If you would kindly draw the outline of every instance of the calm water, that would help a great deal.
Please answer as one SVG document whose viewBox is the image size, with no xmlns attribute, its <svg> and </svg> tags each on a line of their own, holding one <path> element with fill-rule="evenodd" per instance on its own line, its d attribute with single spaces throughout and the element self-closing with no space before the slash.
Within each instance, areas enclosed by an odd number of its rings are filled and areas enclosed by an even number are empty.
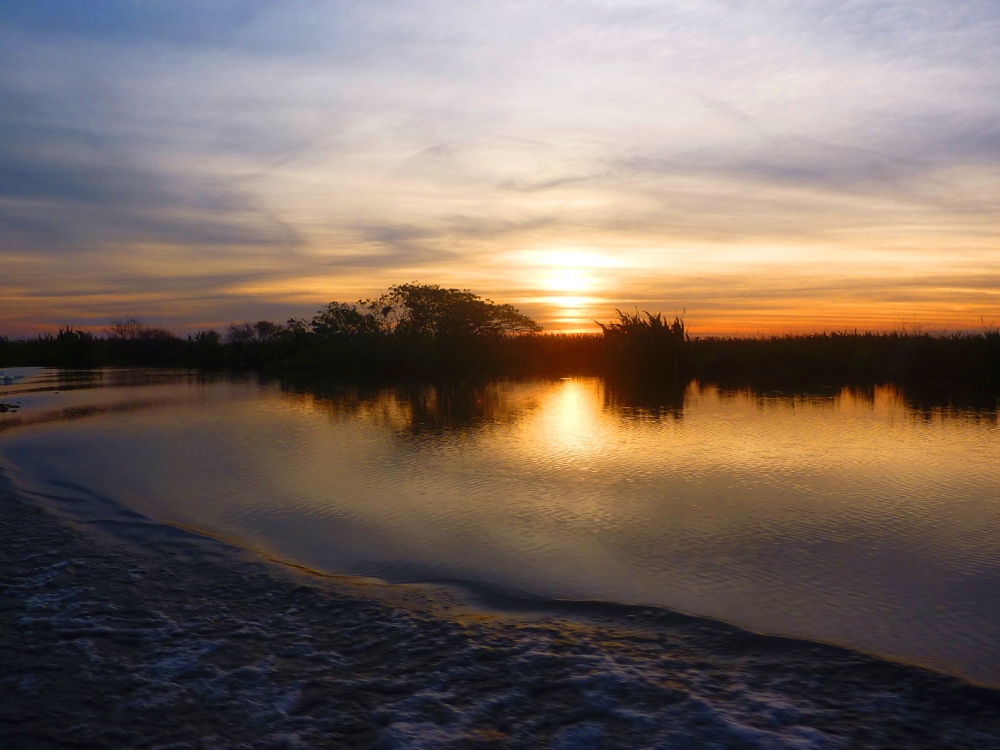
<svg viewBox="0 0 1000 750">
<path fill-rule="evenodd" d="M 271 555 L 324 571 L 374 575 L 396 580 L 447 578 L 485 581 L 553 597 L 601 599 L 659 605 L 727 620 L 759 631 L 831 641 L 1000 684 L 1000 444 L 995 409 L 913 411 L 893 389 L 803 397 L 764 396 L 689 387 L 685 392 L 652 398 L 618 393 L 594 379 L 500 383 L 473 389 L 420 387 L 365 391 L 328 387 L 295 389 L 250 378 L 204 378 L 186 373 L 105 372 L 72 374 L 33 370 L 16 383 L 0 387 L 0 401 L 21 407 L 0 415 L 0 463 L 22 487 L 63 498 L 109 498 L 157 519 L 204 530 Z"/>
</svg>

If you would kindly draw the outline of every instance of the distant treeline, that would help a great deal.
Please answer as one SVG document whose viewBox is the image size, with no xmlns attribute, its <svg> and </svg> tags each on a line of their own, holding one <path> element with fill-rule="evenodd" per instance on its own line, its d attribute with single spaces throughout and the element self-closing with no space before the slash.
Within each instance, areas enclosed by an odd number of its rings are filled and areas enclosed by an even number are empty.
<svg viewBox="0 0 1000 750">
<path fill-rule="evenodd" d="M 658 314 L 618 312 L 618 320 L 601 325 L 601 334 L 541 335 L 539 326 L 510 305 L 493 303 L 470 292 L 413 283 L 393 287 L 380 297 L 351 304 L 331 302 L 310 320 L 292 319 L 283 324 L 265 321 L 232 325 L 223 335 L 211 329 L 183 338 L 134 318 L 113 321 L 102 336 L 70 328 L 32 338 L 0 338 L 0 367 L 32 365 L 67 368 L 114 366 L 192 367 L 209 369 L 252 368 L 275 372 L 304 372 L 346 378 L 390 379 L 459 377 L 602 375 L 652 383 L 685 382 L 691 378 L 733 386 L 793 387 L 799 384 L 897 383 L 931 387 L 954 385 L 1000 391 L 1000 331 L 940 336 L 918 333 L 841 332 L 754 338 L 691 338 L 679 317 L 671 321 Z"/>
</svg>

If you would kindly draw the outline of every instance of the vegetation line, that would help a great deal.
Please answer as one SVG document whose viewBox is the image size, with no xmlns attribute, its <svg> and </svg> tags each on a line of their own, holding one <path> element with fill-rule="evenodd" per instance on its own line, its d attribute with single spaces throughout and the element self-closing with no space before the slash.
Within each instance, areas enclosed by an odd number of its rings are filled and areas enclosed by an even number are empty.
<svg viewBox="0 0 1000 750">
<path fill-rule="evenodd" d="M 1000 331 L 942 336 L 902 332 L 840 332 L 760 338 L 691 337 L 679 316 L 669 321 L 660 314 L 617 311 L 618 320 L 600 324 L 601 334 L 540 334 L 540 326 L 509 304 L 498 304 L 467 291 L 413 283 L 394 286 L 378 297 L 351 304 L 330 302 L 310 320 L 292 319 L 283 324 L 266 321 L 231 325 L 224 336 L 211 329 L 182 339 L 161 328 L 144 325 L 137 317 L 112 321 L 103 336 L 69 328 L 31 338 L 0 337 L 0 366 L 43 366 L 71 368 L 110 366 L 160 366 L 214 369 L 253 368 L 275 372 L 304 372 L 350 378 L 380 379 L 592 375 L 620 377 L 654 383 L 675 383 L 692 378 L 726 384 L 771 382 L 840 384 L 853 382 L 972 386 L 1000 391 Z"/>
</svg>

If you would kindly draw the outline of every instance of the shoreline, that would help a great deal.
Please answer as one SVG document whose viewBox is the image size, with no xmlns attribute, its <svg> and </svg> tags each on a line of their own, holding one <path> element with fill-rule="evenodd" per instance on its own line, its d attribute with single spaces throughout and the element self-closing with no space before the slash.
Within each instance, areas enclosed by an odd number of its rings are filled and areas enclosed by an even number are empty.
<svg viewBox="0 0 1000 750">
<path fill-rule="evenodd" d="M 0 724 L 11 748 L 84 747 L 380 747 L 731 747 L 735 748 L 936 747 L 1000 748 L 1000 692 L 931 671 L 889 662 L 828 645 L 755 634 L 721 623 L 619 604 L 550 602 L 527 613 L 490 611 L 438 584 L 393 584 L 347 577 L 332 579 L 270 563 L 215 540 L 138 518 L 141 535 L 57 516 L 17 490 L 0 470 L 0 523 L 6 543 L 0 553 L 0 621 L 3 627 Z"/>
<path fill-rule="evenodd" d="M 5 475 L 0 462 L 0 482 L 9 481 L 16 491 L 35 498 L 44 508 L 72 525 L 92 530 L 103 529 L 107 538 L 126 542 L 138 549 L 146 548 L 156 536 L 165 534 L 191 544 L 216 545 L 223 555 L 250 560 L 316 581 L 322 580 L 349 587 L 360 586 L 369 592 L 378 588 L 384 593 L 418 589 L 425 593 L 428 603 L 447 600 L 450 607 L 500 616 L 544 618 L 548 616 L 587 620 L 627 621 L 637 618 L 644 622 L 681 627 L 694 626 L 739 638 L 758 639 L 761 644 L 801 644 L 830 649 L 832 654 L 860 655 L 880 661 L 948 676 L 975 687 L 1000 691 L 1000 685 L 975 680 L 959 672 L 953 663 L 943 662 L 936 668 L 929 659 L 923 663 L 900 656 L 867 651 L 839 642 L 757 630 L 732 621 L 683 611 L 662 605 L 611 600 L 556 598 L 488 581 L 455 578 L 389 579 L 370 574 L 326 571 L 280 557 L 262 548 L 249 547 L 238 539 L 221 536 L 209 529 L 149 517 L 111 498 L 87 492 L 84 501 L 62 495 L 43 494 L 20 487 Z"/>
</svg>

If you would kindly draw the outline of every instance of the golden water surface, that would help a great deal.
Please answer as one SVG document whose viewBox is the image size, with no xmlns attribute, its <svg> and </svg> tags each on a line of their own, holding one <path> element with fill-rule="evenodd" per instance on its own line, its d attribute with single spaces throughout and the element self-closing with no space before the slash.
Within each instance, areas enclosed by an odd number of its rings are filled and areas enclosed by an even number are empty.
<svg viewBox="0 0 1000 750">
<path fill-rule="evenodd" d="M 111 371 L 84 373 L 24 370 L 19 381 L 0 387 L 0 402 L 19 407 L 0 414 L 0 464 L 23 488 L 61 502 L 103 509 L 122 506 L 163 521 L 197 528 L 286 560 L 330 572 L 375 575 L 394 580 L 458 579 L 482 581 L 546 596 L 601 599 L 663 606 L 731 621 L 759 631 L 824 640 L 953 672 L 983 682 L 1000 684 L 1000 448 L 996 406 L 918 408 L 893 387 L 801 395 L 724 391 L 691 383 L 686 389 L 656 394 L 622 391 L 595 379 L 500 382 L 477 386 L 351 387 L 175 372 Z"/>
</svg>

